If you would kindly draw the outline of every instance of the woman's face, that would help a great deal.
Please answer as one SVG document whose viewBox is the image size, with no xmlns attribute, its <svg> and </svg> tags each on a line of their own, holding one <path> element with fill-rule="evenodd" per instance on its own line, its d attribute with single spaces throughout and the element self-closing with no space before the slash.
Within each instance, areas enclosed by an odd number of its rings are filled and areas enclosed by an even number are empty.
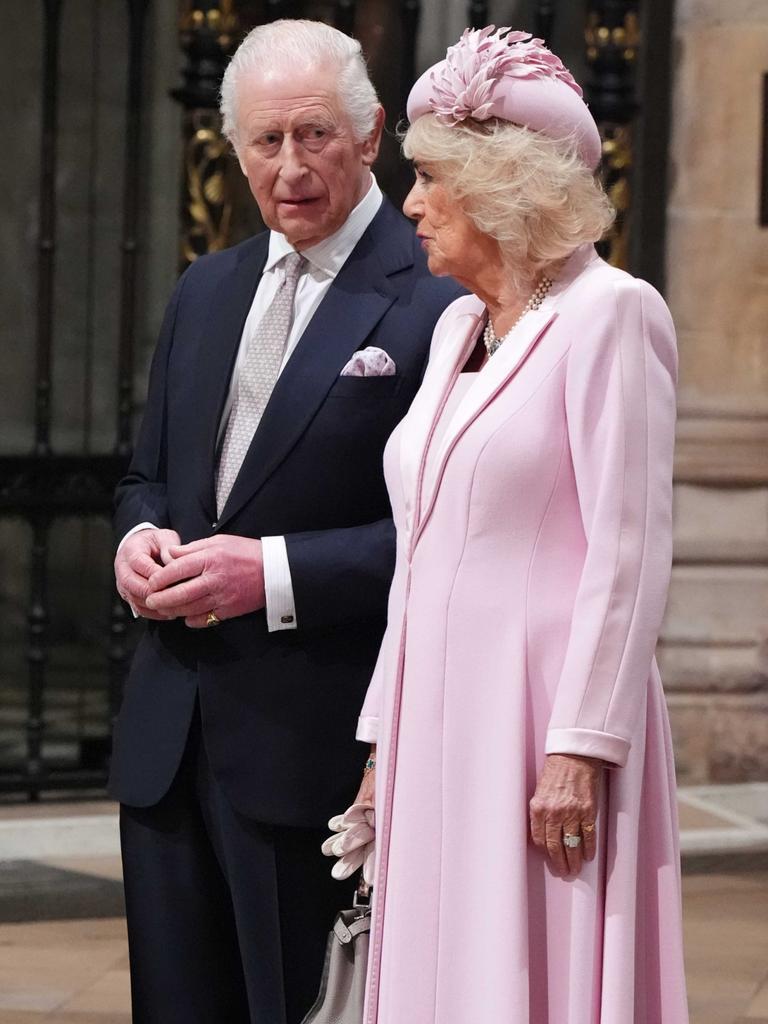
<svg viewBox="0 0 768 1024">
<path fill-rule="evenodd" d="M 471 289 L 479 274 L 500 262 L 499 245 L 488 236 L 481 233 L 441 182 L 439 168 L 424 162 L 415 165 L 416 180 L 403 205 L 404 214 L 417 222 L 417 234 L 428 257 L 428 266 L 431 273 L 437 276 L 451 276 Z"/>
</svg>

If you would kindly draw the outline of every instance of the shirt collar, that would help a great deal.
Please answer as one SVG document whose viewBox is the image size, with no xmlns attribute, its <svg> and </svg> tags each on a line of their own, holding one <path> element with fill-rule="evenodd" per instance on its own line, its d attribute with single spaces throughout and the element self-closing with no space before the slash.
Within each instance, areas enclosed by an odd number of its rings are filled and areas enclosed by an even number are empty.
<svg viewBox="0 0 768 1024">
<path fill-rule="evenodd" d="M 317 244 L 306 249 L 302 253 L 314 268 L 331 278 L 335 278 L 378 211 L 383 200 L 383 195 L 372 173 L 368 191 L 353 209 L 344 223 L 335 233 Z M 271 231 L 265 271 L 271 271 L 287 254 L 296 251 L 283 234 Z"/>
</svg>

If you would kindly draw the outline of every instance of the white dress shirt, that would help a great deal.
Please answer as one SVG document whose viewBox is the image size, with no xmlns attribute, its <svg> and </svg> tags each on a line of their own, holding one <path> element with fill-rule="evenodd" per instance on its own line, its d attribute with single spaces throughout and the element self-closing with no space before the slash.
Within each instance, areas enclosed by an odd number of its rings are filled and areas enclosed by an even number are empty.
<svg viewBox="0 0 768 1024">
<path fill-rule="evenodd" d="M 371 183 L 365 195 L 351 212 L 344 224 L 330 237 L 301 252 L 308 262 L 298 281 L 294 303 L 294 315 L 281 366 L 282 372 L 315 312 L 337 275 L 380 208 L 383 196 L 372 174 Z M 284 276 L 284 270 L 279 264 L 288 253 L 295 251 L 283 234 L 271 231 L 267 260 L 245 323 L 218 434 L 220 441 L 230 414 L 249 339 L 253 336 L 264 314 L 271 303 Z M 267 624 L 269 631 L 298 628 L 290 569 L 285 542 L 283 536 L 261 537 L 262 542 Z M 154 523 L 144 522 L 131 529 L 121 541 L 118 550 L 130 535 L 143 529 L 155 528 Z"/>
</svg>

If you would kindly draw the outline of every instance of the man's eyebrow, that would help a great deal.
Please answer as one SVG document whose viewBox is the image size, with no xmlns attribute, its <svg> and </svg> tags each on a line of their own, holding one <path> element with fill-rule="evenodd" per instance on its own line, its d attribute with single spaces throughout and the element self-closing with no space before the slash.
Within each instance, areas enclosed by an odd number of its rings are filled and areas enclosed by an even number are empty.
<svg viewBox="0 0 768 1024">
<path fill-rule="evenodd" d="M 307 127 L 315 127 L 334 128 L 336 123 L 331 117 L 320 115 L 314 116 L 310 115 L 296 123 L 295 128 L 299 129 Z"/>
</svg>

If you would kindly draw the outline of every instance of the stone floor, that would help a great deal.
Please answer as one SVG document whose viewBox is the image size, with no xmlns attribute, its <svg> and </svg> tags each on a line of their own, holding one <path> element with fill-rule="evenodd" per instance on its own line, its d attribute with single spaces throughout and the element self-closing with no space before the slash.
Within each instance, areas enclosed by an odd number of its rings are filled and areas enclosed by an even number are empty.
<svg viewBox="0 0 768 1024">
<path fill-rule="evenodd" d="M 750 854 L 725 852 L 702 860 L 703 847 L 692 833 L 718 827 L 710 809 L 696 806 L 687 811 L 681 804 L 684 843 L 696 853 L 684 875 L 685 932 L 691 1024 L 768 1024 L 768 855 L 758 850 Z M 130 1001 L 125 923 L 121 917 L 97 917 L 0 923 L 0 1024 L 130 1024 Z M 73 819 L 73 808 L 0 808 L 0 869 L 0 922 L 9 920 L 2 909 L 14 884 L 12 866 L 32 865 L 29 885 L 51 885 L 51 879 L 104 881 L 111 885 L 120 878 L 120 858 L 104 850 L 108 816 L 112 822 L 113 809 L 104 804 L 78 805 Z M 71 821 L 91 822 L 91 833 L 79 826 L 80 836 L 91 834 L 91 847 L 86 855 L 72 856 Z M 18 860 L 23 853 L 10 828 L 11 821 L 22 824 L 35 859 Z M 46 848 L 44 824 L 59 820 L 57 847 L 68 852 L 55 855 Z M 60 901 L 48 911 L 59 914 L 66 903 Z"/>
</svg>

